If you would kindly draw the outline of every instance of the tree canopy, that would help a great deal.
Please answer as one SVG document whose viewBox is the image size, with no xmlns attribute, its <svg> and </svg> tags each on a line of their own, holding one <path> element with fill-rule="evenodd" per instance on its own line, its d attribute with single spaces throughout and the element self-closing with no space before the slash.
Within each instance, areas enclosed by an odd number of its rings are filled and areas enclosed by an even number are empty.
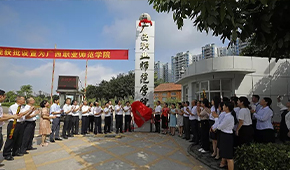
<svg viewBox="0 0 290 170">
<path fill-rule="evenodd" d="M 132 70 L 127 74 L 120 74 L 116 77 L 112 77 L 109 81 L 102 80 L 99 84 L 95 85 L 88 85 L 88 86 L 86 90 L 86 96 L 89 100 L 94 98 L 97 100 L 105 99 L 108 100 L 116 97 L 119 99 L 123 99 L 126 97 L 134 97 L 135 81 L 135 74 Z"/>
<path fill-rule="evenodd" d="M 199 31 L 205 31 L 207 32 L 212 31 L 214 36 L 220 36 L 223 43 L 227 38 L 231 43 L 228 45 L 235 43 L 238 37 L 242 42 L 247 40 L 251 43 L 248 48 L 244 51 L 244 55 L 252 55 L 272 58 L 276 58 L 276 61 L 281 58 L 289 58 L 290 53 L 290 1 L 286 0 L 148 0 L 149 4 L 152 4 L 154 8 L 157 12 L 168 12 L 173 11 L 173 20 L 177 23 L 178 29 L 182 29 L 185 20 L 188 19 L 193 20 L 193 25 L 196 26 Z"/>
</svg>

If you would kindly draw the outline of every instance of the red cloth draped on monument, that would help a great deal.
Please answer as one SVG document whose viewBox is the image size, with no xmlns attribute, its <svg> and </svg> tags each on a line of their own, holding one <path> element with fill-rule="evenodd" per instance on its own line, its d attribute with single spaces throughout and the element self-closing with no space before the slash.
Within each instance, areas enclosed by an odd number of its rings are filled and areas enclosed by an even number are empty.
<svg viewBox="0 0 290 170">
<path fill-rule="evenodd" d="M 139 101 L 134 101 L 136 102 L 133 102 L 131 106 L 134 117 L 134 120 L 137 126 L 140 127 L 147 121 L 151 119 L 152 111 L 152 109 L 147 107 L 143 103 Z"/>
</svg>

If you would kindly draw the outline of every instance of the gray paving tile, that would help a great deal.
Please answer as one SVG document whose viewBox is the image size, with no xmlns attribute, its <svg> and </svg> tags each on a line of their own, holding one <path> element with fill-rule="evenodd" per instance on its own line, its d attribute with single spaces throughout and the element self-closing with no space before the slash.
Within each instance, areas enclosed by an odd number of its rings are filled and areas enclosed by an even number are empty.
<svg viewBox="0 0 290 170">
<path fill-rule="evenodd" d="M 180 161 L 181 162 L 188 164 L 192 164 L 190 160 L 188 160 L 193 158 L 189 156 L 187 156 L 185 155 L 178 151 L 173 154 L 169 156 L 169 158 Z"/>
<path fill-rule="evenodd" d="M 79 163 L 74 159 L 73 158 L 71 159 L 65 160 L 63 161 L 48 165 L 43 166 L 36 168 L 39 170 L 51 170 L 52 168 L 55 169 L 60 169 L 58 170 L 62 169 L 73 170 L 78 170 L 82 168 L 84 168 L 84 166 Z"/>
<path fill-rule="evenodd" d="M 91 151 L 95 151 L 93 150 L 97 151 L 97 148 L 93 146 L 78 146 L 80 147 L 71 148 L 71 149 L 75 154 L 79 154 Z"/>
<path fill-rule="evenodd" d="M 34 161 L 36 165 L 51 161 L 52 161 L 63 158 L 68 157 L 70 157 L 69 153 L 68 153 L 64 150 L 58 150 L 60 151 L 56 151 L 49 153 L 45 153 L 40 155 L 34 156 L 32 156 L 32 158 Z"/>
<path fill-rule="evenodd" d="M 138 152 L 125 157 L 126 159 L 131 161 L 141 166 L 143 165 L 147 165 L 148 164 L 156 159 L 157 159 L 157 157 L 153 155 L 150 155 L 145 152 L 141 152 L 143 151 L 139 152 Z"/>
<path fill-rule="evenodd" d="M 119 146 L 112 148 L 111 148 L 107 150 L 118 155 L 121 155 L 134 151 L 135 149 L 131 147 L 127 146 L 126 146 L 122 145 L 124 146 Z"/>
<path fill-rule="evenodd" d="M 79 145 L 83 145 L 87 143 L 79 139 L 74 139 L 72 140 L 67 140 L 63 141 L 63 145 L 64 144 L 69 147 L 72 146 Z"/>
<path fill-rule="evenodd" d="M 99 170 L 133 170 L 138 169 L 134 167 L 129 164 L 125 163 L 120 160 L 114 160 L 116 161 L 112 161 L 101 165 L 96 167 L 95 168 Z"/>
<path fill-rule="evenodd" d="M 6 170 L 16 170 L 21 169 L 26 167 L 24 159 L 21 158 L 23 157 L 18 157 L 20 158 L 15 158 L 15 160 L 13 161 L 6 161 L 6 160 L 2 162 L 4 165 L 4 167 L 1 167 L 0 170 L 2 170 L 2 168 Z"/>
<path fill-rule="evenodd" d="M 149 168 L 152 170 L 159 170 L 164 169 L 173 170 L 177 169 L 184 170 L 191 170 L 192 168 L 185 166 L 179 164 L 172 161 L 166 160 L 164 159 L 160 161 L 154 165 Z"/>
<path fill-rule="evenodd" d="M 162 156 L 165 155 L 173 150 L 174 149 L 170 149 L 166 147 L 162 147 L 160 144 L 159 146 L 155 145 L 156 146 L 153 146 L 149 148 L 145 149 L 151 152 L 153 152 L 157 154 Z"/>
<path fill-rule="evenodd" d="M 97 151 L 92 153 L 86 154 L 81 156 L 81 158 L 85 160 L 86 162 L 94 164 L 94 163 L 98 163 L 112 158 L 114 157 L 102 151 Z"/>
</svg>

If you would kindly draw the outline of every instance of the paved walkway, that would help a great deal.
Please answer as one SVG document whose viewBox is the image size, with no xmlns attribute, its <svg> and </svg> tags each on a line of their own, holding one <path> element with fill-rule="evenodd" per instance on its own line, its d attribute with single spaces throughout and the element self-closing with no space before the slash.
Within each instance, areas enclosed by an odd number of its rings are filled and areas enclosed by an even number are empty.
<svg viewBox="0 0 290 170">
<path fill-rule="evenodd" d="M 2 169 L 12 170 L 17 169 L 26 170 L 32 170 L 36 169 L 40 170 L 63 169 L 73 170 L 82 169 L 109 169 L 107 170 L 116 169 L 169 169 L 196 170 L 209 169 L 187 153 L 187 149 L 190 143 L 176 136 L 174 137 L 167 135 L 152 133 L 133 132 L 131 133 L 125 133 L 122 138 L 109 138 L 102 135 L 95 136 L 91 134 L 86 137 L 79 136 L 51 144 L 45 148 L 38 145 L 33 146 L 39 148 L 22 157 L 15 157 L 15 161 L 2 161 L 5 165 Z M 39 137 L 34 139 L 39 143 Z"/>
</svg>

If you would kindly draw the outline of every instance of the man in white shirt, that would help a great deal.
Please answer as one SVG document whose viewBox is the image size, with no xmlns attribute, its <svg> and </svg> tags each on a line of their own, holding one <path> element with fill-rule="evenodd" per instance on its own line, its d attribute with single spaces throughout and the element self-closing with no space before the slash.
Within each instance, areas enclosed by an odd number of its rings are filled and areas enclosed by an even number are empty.
<svg viewBox="0 0 290 170">
<path fill-rule="evenodd" d="M 72 113 L 73 109 L 71 105 L 71 99 L 69 98 L 67 98 L 64 106 L 63 107 L 63 111 L 65 116 L 64 120 L 64 124 L 62 134 L 63 139 L 68 139 L 69 135 L 71 138 L 70 129 L 70 125 L 71 121 L 70 123 L 72 117 Z"/>
<path fill-rule="evenodd" d="M 3 155 L 6 160 L 14 160 L 13 156 L 22 156 L 24 155 L 20 153 L 20 149 L 23 137 L 24 127 L 25 116 L 32 113 L 35 109 L 33 105 L 29 110 L 26 111 L 24 110 L 25 98 L 19 95 L 16 99 L 16 103 L 10 106 L 9 109 L 9 114 L 12 115 L 18 115 L 20 118 L 17 119 L 15 126 L 13 129 L 14 119 L 9 119 L 9 122 L 7 128 L 7 133 L 8 131 L 7 137 L 3 151 Z"/>
<path fill-rule="evenodd" d="M 183 110 L 184 108 L 183 121 L 184 129 L 185 137 L 183 137 L 183 139 L 190 140 L 190 128 L 189 115 L 190 115 L 188 111 L 190 110 L 189 103 L 189 101 L 186 101 Z"/>
<path fill-rule="evenodd" d="M 123 127 L 122 129 L 123 125 L 123 106 L 121 105 L 121 101 L 119 100 L 116 101 L 117 105 L 115 107 L 116 123 L 116 134 L 120 133 L 118 132 L 123 133 Z"/>
<path fill-rule="evenodd" d="M 109 101 L 109 107 L 111 115 L 111 120 L 110 131 L 113 131 L 113 119 L 114 115 L 113 117 L 114 110 L 114 106 L 113 106 L 111 101 Z M 117 103 L 116 102 L 116 104 L 117 104 Z"/>
<path fill-rule="evenodd" d="M 73 100 L 72 105 L 73 103 L 72 107 L 73 105 L 72 118 L 72 123 L 71 134 L 74 135 L 78 135 L 79 131 L 79 123 L 80 117 L 79 119 L 80 113 L 79 114 L 80 110 L 80 106 L 79 106 L 77 101 L 75 100 Z"/>
<path fill-rule="evenodd" d="M 102 120 L 101 115 L 103 111 L 104 110 L 100 107 L 98 102 L 95 102 L 94 104 L 95 106 L 93 111 L 94 117 L 95 128 L 94 129 L 94 134 L 97 135 L 97 133 L 102 134 L 101 123 L 102 125 Z"/>
<path fill-rule="evenodd" d="M 156 105 L 154 113 L 155 115 L 155 131 L 156 133 L 160 133 L 160 117 L 162 110 L 162 108 L 160 104 L 161 104 L 160 101 L 157 101 L 157 105 Z"/>
<path fill-rule="evenodd" d="M 83 101 L 83 105 L 81 110 L 82 112 L 82 121 L 81 134 L 85 136 L 87 133 L 89 121 L 88 116 L 89 116 L 90 108 L 87 104 L 88 104 L 87 101 Z"/>
<path fill-rule="evenodd" d="M 105 135 L 107 133 L 111 133 L 110 129 L 111 123 L 111 109 L 109 107 L 109 102 L 107 102 L 105 107 L 103 111 L 105 115 L 105 122 L 104 131 Z"/>
<path fill-rule="evenodd" d="M 36 110 L 31 113 L 33 114 L 28 115 L 25 117 L 24 130 L 23 141 L 21 147 L 21 153 L 24 154 L 28 154 L 27 150 L 33 150 L 37 149 L 32 147 L 32 146 L 34 135 L 36 123 L 36 117 L 39 113 L 39 110 Z M 24 109 L 24 111 L 28 110 L 35 104 L 35 100 L 31 97 L 27 99 L 27 104 Z"/>
<path fill-rule="evenodd" d="M 62 140 L 59 136 L 60 125 L 60 121 L 61 113 L 64 111 L 60 108 L 59 103 L 59 98 L 60 97 L 56 96 L 53 98 L 53 102 L 54 102 L 50 108 L 50 115 L 55 116 L 57 117 L 54 120 L 53 118 L 52 125 L 52 132 L 50 136 L 50 142 L 55 142 L 55 140 Z"/>
<path fill-rule="evenodd" d="M 3 107 L 2 109 L 1 103 L 5 100 L 6 96 L 5 97 L 5 92 L 4 90 L 0 90 L 0 151 L 3 145 L 3 142 L 2 127 L 4 125 L 4 121 L 8 120 L 9 119 L 15 119 L 20 118 L 19 116 L 15 115 L 4 114 L 3 111 Z M 0 168 L 2 166 L 4 166 L 4 164 L 0 164 Z"/>
<path fill-rule="evenodd" d="M 124 132 L 128 132 L 127 131 L 131 132 L 131 119 L 132 121 L 131 112 L 132 112 L 131 109 L 132 111 L 130 104 L 130 103 L 128 100 L 126 103 L 126 106 L 123 108 L 125 113 L 125 127 Z"/>
<path fill-rule="evenodd" d="M 262 107 L 259 102 L 260 98 L 260 96 L 258 95 L 252 95 L 252 99 L 251 112 L 252 114 L 257 113 L 258 113 L 258 112 Z M 252 124 L 254 129 L 256 130 L 257 119 L 252 115 Z"/>
<path fill-rule="evenodd" d="M 94 113 L 93 115 L 94 107 L 94 102 L 89 102 L 89 105 L 91 109 L 90 108 L 89 117 L 88 115 L 89 122 L 88 126 L 89 132 L 93 132 L 94 126 Z"/>
<path fill-rule="evenodd" d="M 193 100 L 192 103 L 192 109 L 187 111 L 189 112 L 187 113 L 190 113 L 189 118 L 190 123 L 191 131 L 193 135 L 193 137 L 191 141 L 189 142 L 193 142 L 193 145 L 197 145 L 198 143 L 198 123 L 197 108 L 197 100 Z"/>
</svg>

